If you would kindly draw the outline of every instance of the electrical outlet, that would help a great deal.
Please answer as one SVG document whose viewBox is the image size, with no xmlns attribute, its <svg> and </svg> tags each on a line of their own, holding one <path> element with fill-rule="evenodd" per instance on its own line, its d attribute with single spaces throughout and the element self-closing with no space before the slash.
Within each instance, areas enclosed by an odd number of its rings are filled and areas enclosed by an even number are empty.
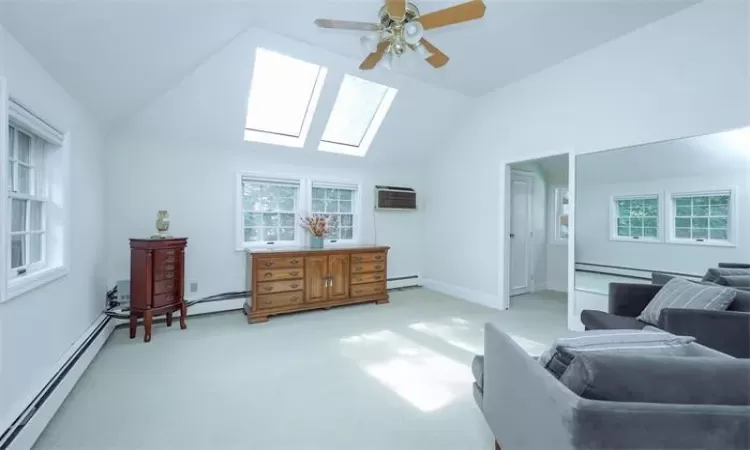
<svg viewBox="0 0 750 450">
<path fill-rule="evenodd" d="M 198 283 L 196 282 L 191 282 L 190 285 L 190 292 L 193 293 L 198 291 Z"/>
</svg>

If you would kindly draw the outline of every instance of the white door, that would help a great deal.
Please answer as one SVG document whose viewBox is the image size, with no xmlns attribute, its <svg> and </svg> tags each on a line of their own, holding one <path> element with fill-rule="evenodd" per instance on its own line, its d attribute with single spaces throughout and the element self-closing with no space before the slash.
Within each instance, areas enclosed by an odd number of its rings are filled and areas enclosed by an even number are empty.
<svg viewBox="0 0 750 450">
<path fill-rule="evenodd" d="M 532 185 L 531 177 L 512 172 L 510 196 L 511 205 L 510 212 L 511 216 L 510 221 L 510 296 L 530 292 L 530 236 Z"/>
</svg>

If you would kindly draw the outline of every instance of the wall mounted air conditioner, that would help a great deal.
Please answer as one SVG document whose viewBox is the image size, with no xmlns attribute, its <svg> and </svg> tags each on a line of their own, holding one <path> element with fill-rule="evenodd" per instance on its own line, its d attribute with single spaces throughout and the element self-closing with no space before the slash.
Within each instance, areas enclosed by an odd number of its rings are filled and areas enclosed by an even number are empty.
<svg viewBox="0 0 750 450">
<path fill-rule="evenodd" d="M 375 208 L 381 210 L 417 210 L 416 195 L 416 190 L 404 187 L 384 186 L 376 185 Z"/>
</svg>

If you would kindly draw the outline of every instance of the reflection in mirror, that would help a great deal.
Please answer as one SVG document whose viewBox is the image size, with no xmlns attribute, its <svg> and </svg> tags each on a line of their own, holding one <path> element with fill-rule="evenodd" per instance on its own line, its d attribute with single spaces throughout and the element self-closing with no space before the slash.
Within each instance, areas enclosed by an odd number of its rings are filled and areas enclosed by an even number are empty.
<svg viewBox="0 0 750 450">
<path fill-rule="evenodd" d="M 610 282 L 652 283 L 653 272 L 666 273 L 700 281 L 708 269 L 727 263 L 750 264 L 750 127 L 716 134 L 655 143 L 578 156 L 576 162 L 575 235 L 575 284 L 577 293 L 576 309 L 607 309 L 606 297 Z"/>
</svg>

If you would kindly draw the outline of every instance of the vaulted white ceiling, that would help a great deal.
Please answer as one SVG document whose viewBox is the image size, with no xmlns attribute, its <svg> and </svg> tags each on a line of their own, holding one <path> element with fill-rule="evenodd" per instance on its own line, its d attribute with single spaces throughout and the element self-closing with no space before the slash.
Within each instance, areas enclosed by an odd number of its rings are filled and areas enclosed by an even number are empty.
<svg viewBox="0 0 750 450">
<path fill-rule="evenodd" d="M 17 2 L 0 4 L 0 22 L 69 92 L 104 122 L 116 121 L 142 109 L 173 87 L 250 26 L 262 28 L 349 58 L 353 73 L 364 55 L 357 33 L 317 29 L 312 22 L 318 17 L 368 21 L 375 21 L 381 0 L 332 1 L 328 0 L 271 0 L 172 2 L 93 0 L 88 2 Z M 512 82 L 686 7 L 696 1 L 609 1 L 599 2 L 558 0 L 554 1 L 488 1 L 486 17 L 482 20 L 428 32 L 427 37 L 452 58 L 444 69 L 435 70 L 414 55 L 408 55 L 396 64 L 393 71 L 436 86 L 475 96 Z M 418 1 L 423 13 L 449 6 L 454 3 Z"/>
</svg>

